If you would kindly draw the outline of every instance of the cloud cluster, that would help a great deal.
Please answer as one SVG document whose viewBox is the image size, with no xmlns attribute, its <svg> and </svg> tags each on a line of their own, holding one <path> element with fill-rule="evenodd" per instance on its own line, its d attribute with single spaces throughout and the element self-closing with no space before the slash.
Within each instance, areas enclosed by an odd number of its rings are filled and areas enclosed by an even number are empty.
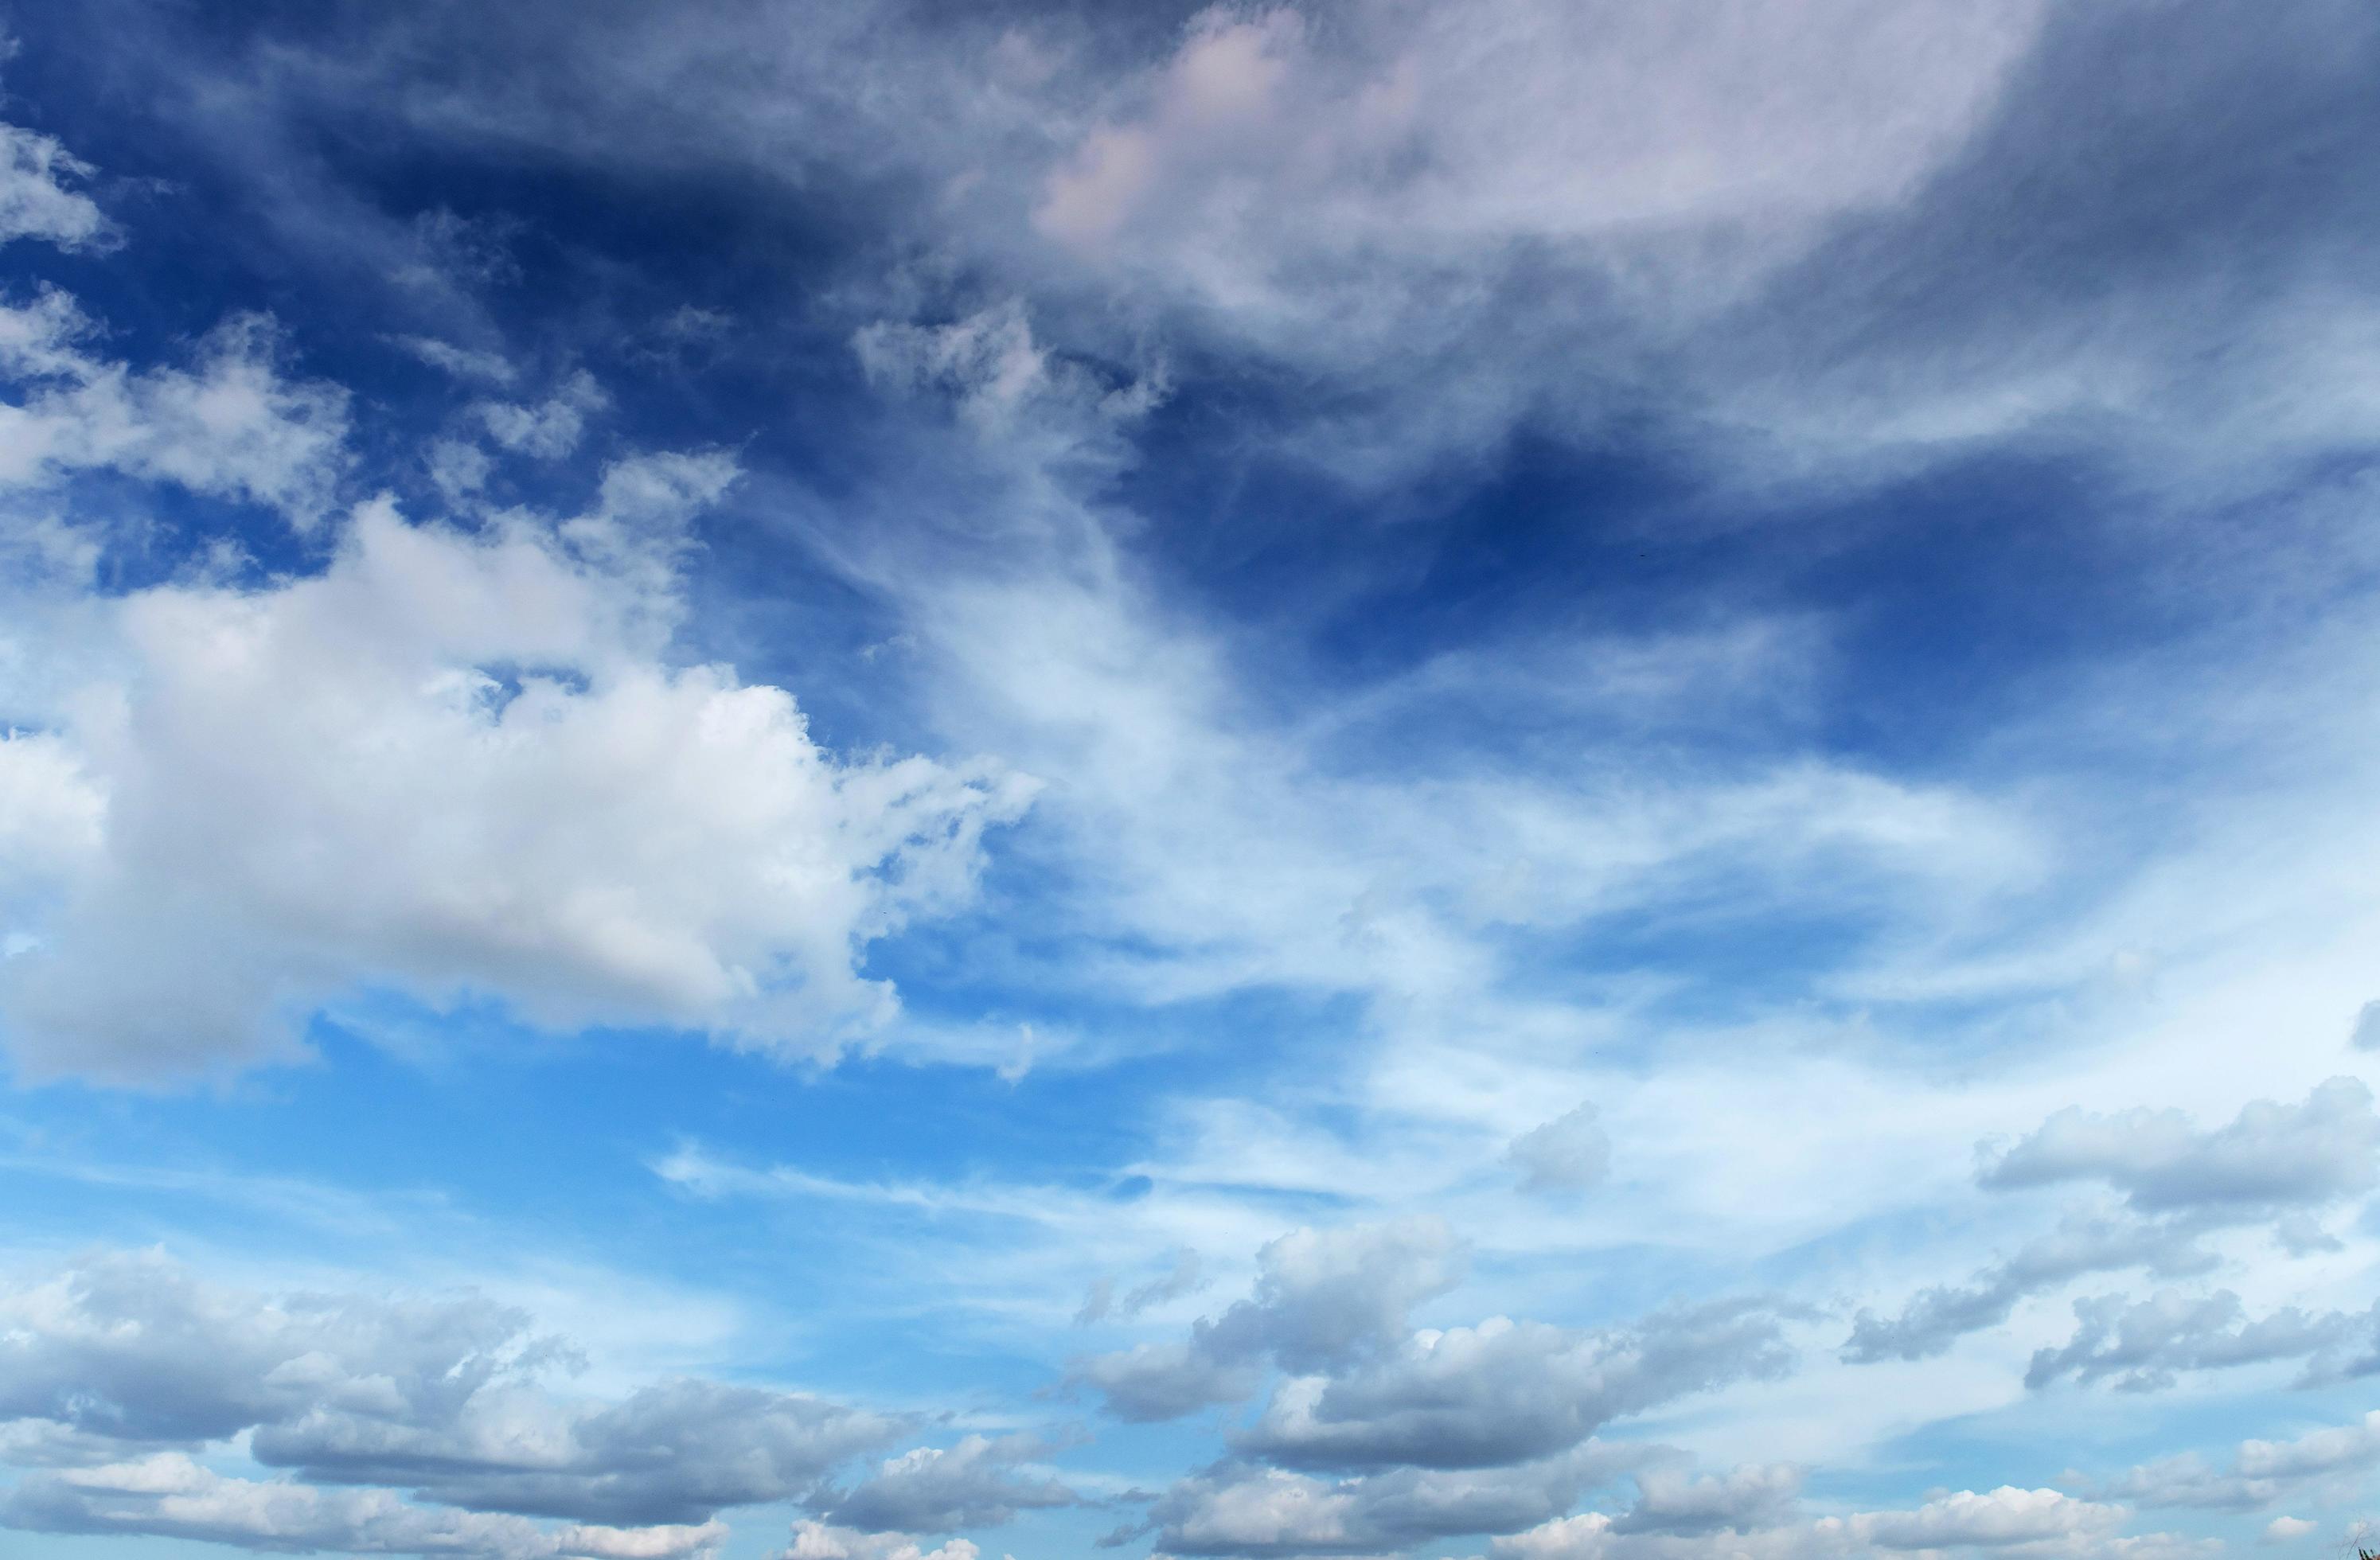
<svg viewBox="0 0 2380 1560">
<path fill-rule="evenodd" d="M 282 374 L 275 328 L 264 316 L 244 315 L 226 321 L 200 342 L 192 366 L 138 369 L 93 354 L 87 345 L 94 328 L 67 294 L 48 289 L 24 303 L 0 303 L 0 378 L 23 387 L 18 401 L 0 404 L 0 491 L 48 489 L 79 473 L 109 468 L 212 497 L 267 506 L 302 526 L 317 524 L 330 508 L 347 462 L 348 395 L 322 381 L 293 381 Z"/>
<path fill-rule="evenodd" d="M 1932 1286 L 1912 1298 L 1896 1317 L 1861 1312 L 1842 1352 L 1850 1360 L 1919 1360 L 1940 1354 L 1964 1335 L 2004 1323 L 2021 1301 L 2087 1275 L 2139 1268 L 2166 1278 L 2203 1275 L 2218 1264 L 2201 1238 L 2226 1228 L 2265 1226 L 2286 1243 L 2318 1248 L 2325 1240 L 2307 1216 L 2380 1184 L 2380 1118 L 2367 1084 L 2339 1076 L 2316 1086 L 2301 1106 L 2253 1100 L 2223 1127 L 2203 1131 L 2180 1112 L 2136 1110 L 2108 1116 L 2070 1108 L 2055 1113 L 2035 1131 L 1985 1161 L 1976 1179 L 1989 1191 L 2095 1181 L 2124 1194 L 2117 1212 L 2068 1214 L 2055 1232 L 2035 1239 L 1962 1285 Z M 2225 1331 L 2239 1317 L 2236 1296 L 2187 1302 L 2174 1291 L 2130 1312 L 2115 1299 L 2087 1304 L 2082 1330 L 2064 1350 L 2044 1350 L 2029 1378 L 2038 1386 L 2071 1371 L 2088 1380 L 2122 1369 L 2115 1361 L 2139 1357 L 2124 1379 L 2136 1389 L 2169 1383 L 2169 1370 L 2147 1363 L 2150 1353 L 2214 1364 L 2328 1353 L 2346 1345 L 2349 1318 L 2314 1321 L 2289 1312 L 2240 1333 Z M 2151 1346 L 2150 1332 L 2168 1337 L 2169 1349 Z"/>
<path fill-rule="evenodd" d="M 256 1509 L 286 1509 L 328 1525 L 428 1520 L 382 1497 L 346 1502 L 286 1484 L 220 1484 L 176 1456 L 243 1437 L 253 1459 L 313 1485 L 396 1487 L 443 1507 L 601 1525 L 700 1527 L 722 1508 L 807 1496 L 852 1457 L 892 1440 L 904 1421 L 806 1396 L 691 1378 L 658 1383 L 610 1401 L 564 1396 L 540 1379 L 567 1357 L 521 1313 L 476 1297 L 392 1300 L 359 1294 L 262 1295 L 208 1283 L 157 1253 L 91 1256 L 62 1271 L 32 1275 L 0 1288 L 0 1438 L 12 1460 L 62 1465 L 58 1479 L 29 1485 L 25 1510 L 54 1525 L 225 1520 Z"/>
<path fill-rule="evenodd" d="M 1285 1373 L 1256 1418 L 1225 1433 L 1234 1458 L 1173 1486 L 1151 1511 L 1161 1553 L 1239 1555 L 1378 1554 L 1462 1533 L 1514 1531 L 1561 1516 L 1586 1490 L 1647 1460 L 1646 1451 L 1592 1440 L 1607 1422 L 1699 1391 L 1780 1371 L 1790 1360 L 1774 1310 L 1743 1300 L 1673 1306 L 1626 1326 L 1592 1333 L 1496 1317 L 1473 1327 L 1412 1329 L 1409 1312 L 1461 1278 L 1460 1251 L 1441 1225 L 1412 1222 L 1293 1232 L 1263 1249 L 1253 1296 L 1195 1325 L 1186 1339 L 1075 1361 L 1074 1379 L 1102 1390 L 1109 1412 L 1132 1421 L 1166 1418 L 1254 1394 L 1268 1364 Z M 1715 1486 L 1646 1475 L 1645 1523 L 1687 1530 L 1738 1505 L 1765 1506 L 1794 1481 L 1791 1470 L 1769 1470 Z"/>
<path fill-rule="evenodd" d="M 2136 1467 L 2109 1483 L 2107 1494 L 2153 1506 L 2243 1510 L 2265 1508 L 2283 1499 L 2321 1493 L 2323 1485 L 2340 1486 L 2340 1493 L 2353 1493 L 2380 1459 L 2380 1410 L 2354 1423 L 2315 1430 L 2290 1441 L 2251 1439 L 2237 1445 L 2228 1469 L 2217 1470 L 2197 1456 L 2185 1454 Z"/>
<path fill-rule="evenodd" d="M 39 1472 L 25 1477 L 0 1503 L 0 1525 L 40 1533 L 178 1538 L 270 1552 L 454 1556 L 463 1560 L 700 1560 L 715 1553 L 728 1534 L 723 1523 L 623 1529 L 580 1523 L 548 1529 L 516 1517 L 430 1508 L 406 1502 L 384 1490 L 324 1490 L 296 1482 L 241 1480 L 216 1474 L 180 1454 L 164 1452 L 129 1463 Z"/>
</svg>

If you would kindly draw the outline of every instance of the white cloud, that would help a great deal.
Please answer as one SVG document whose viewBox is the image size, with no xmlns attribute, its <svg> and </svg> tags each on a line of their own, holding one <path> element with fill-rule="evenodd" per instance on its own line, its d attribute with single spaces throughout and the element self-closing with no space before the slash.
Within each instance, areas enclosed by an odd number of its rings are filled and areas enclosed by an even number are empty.
<svg viewBox="0 0 2380 1560">
<path fill-rule="evenodd" d="M 239 316 L 224 322 L 200 344 L 193 368 L 135 369 L 89 354 L 80 344 L 91 329 L 66 294 L 48 290 L 24 305 L 0 304 L 0 376 L 28 386 L 18 402 L 0 405 L 0 489 L 47 486 L 81 470 L 109 466 L 146 479 L 176 483 L 197 492 L 273 507 L 301 526 L 320 520 L 346 462 L 347 395 L 334 385 L 283 378 L 274 325 L 262 316 Z"/>
<path fill-rule="evenodd" d="M 724 1524 L 662 1525 L 626 1529 L 580 1523 L 546 1529 L 518 1517 L 435 1509 L 408 1503 L 384 1490 L 324 1490 L 299 1483 L 228 1479 L 173 1452 L 125 1463 L 28 1475 L 0 1504 L 0 1520 L 17 1529 L 53 1533 L 180 1538 L 264 1551 L 468 1557 L 472 1560 L 698 1560 L 713 1554 L 728 1535 Z"/>
<path fill-rule="evenodd" d="M 556 460 L 576 450 L 589 417 L 610 406 L 610 398 L 589 373 L 580 370 L 568 377 L 548 399 L 535 405 L 507 402 L 481 402 L 473 408 L 492 440 L 507 450 L 542 459 Z"/>
<path fill-rule="evenodd" d="M 26 1486 L 9 1520 L 61 1530 L 69 1521 L 162 1532 L 174 1513 L 94 1494 L 140 1495 L 120 1467 L 80 1472 L 76 1467 L 118 1459 L 156 1478 L 201 1477 L 182 1458 L 138 1460 L 156 1451 L 190 1453 L 241 1438 L 257 1462 L 294 1471 L 305 1484 L 200 1485 L 196 1492 L 234 1501 L 230 1520 L 257 1503 L 292 1507 L 310 1523 L 430 1519 L 382 1492 L 357 1507 L 314 1494 L 306 1484 L 395 1487 L 463 1510 L 701 1532 L 718 1509 L 804 1496 L 851 1457 L 893 1440 L 905 1421 L 800 1394 L 686 1377 L 648 1384 L 612 1399 L 560 1393 L 540 1379 L 571 1355 L 522 1312 L 476 1295 L 263 1294 L 212 1282 L 154 1253 L 89 1255 L 62 1269 L 15 1275 L 0 1284 L 0 1422 L 15 1459 L 69 1465 L 55 1480 Z"/>
<path fill-rule="evenodd" d="M 965 1539 L 954 1539 L 929 1551 L 917 1540 L 899 1533 L 866 1533 L 804 1519 L 795 1521 L 793 1542 L 774 1560 L 978 1560 L 978 1547 Z"/>
<path fill-rule="evenodd" d="M 2099 1179 L 2125 1192 L 2131 1206 L 2151 1213 L 2210 1205 L 2265 1206 L 2325 1203 L 2380 1183 L 2380 1121 L 2370 1088 L 2358 1078 L 2336 1077 L 2317 1087 L 2301 1107 L 2260 1100 L 2244 1106 L 2234 1122 L 2213 1131 L 2200 1131 L 2181 1112 L 2135 1110 L 2108 1118 L 2072 1108 L 2059 1112 L 1987 1167 L 1980 1179 L 1990 1187 L 2022 1187 Z"/>
<path fill-rule="evenodd" d="M 2380 999 L 2364 1004 L 2359 1011 L 2350 1034 L 2350 1044 L 2356 1048 L 2365 1050 L 2380 1050 Z"/>
<path fill-rule="evenodd" d="M 95 170 L 68 152 L 57 139 L 15 126 L 0 124 L 0 243 L 25 237 L 42 239 L 68 249 L 96 248 L 114 239 L 113 226 L 91 198 L 69 185 L 90 177 Z"/>
<path fill-rule="evenodd" d="M 9 1045 L 28 1071 L 120 1078 L 171 1076 L 287 1053 L 308 1010 L 356 986 L 392 985 L 436 1006 L 473 993 L 504 999 L 534 1022 L 670 1024 L 783 1055 L 826 1056 L 878 1029 L 896 1007 L 892 988 L 858 971 L 866 944 L 968 895 L 982 829 L 1018 815 L 1029 788 L 995 767 L 881 757 L 841 759 L 818 747 L 791 695 L 714 666 L 673 667 L 662 656 L 687 518 L 734 478 L 731 462 L 710 456 L 647 456 L 609 467 L 596 506 L 554 528 L 517 515 L 478 536 L 405 523 L 385 502 L 363 506 L 343 527 L 326 570 L 251 588 L 168 584 L 98 605 L 108 645 L 48 737 L 9 754 L 18 781 L 47 784 L 52 813 L 103 819 L 99 845 L 58 865 L 53 911 L 27 928 L 39 946 L 4 967 Z"/>
</svg>

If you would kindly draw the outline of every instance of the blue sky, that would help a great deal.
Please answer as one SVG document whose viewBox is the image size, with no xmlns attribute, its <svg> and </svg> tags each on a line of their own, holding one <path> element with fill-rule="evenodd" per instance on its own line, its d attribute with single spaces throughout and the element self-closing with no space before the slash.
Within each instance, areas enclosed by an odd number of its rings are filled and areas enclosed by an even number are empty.
<svg viewBox="0 0 2380 1560">
<path fill-rule="evenodd" d="M 0 1555 L 424 1554 L 481 1560 L 1058 1560 L 1092 1554 L 1532 1560 L 2331 1554 L 2379 1518 L 2380 533 L 2372 524 L 2379 431 L 2380 12 L 2317 0 L 2259 7 L 2029 0 L 1038 6 L 784 3 L 213 6 L 91 0 L 7 13 L 0 107 Z"/>
</svg>

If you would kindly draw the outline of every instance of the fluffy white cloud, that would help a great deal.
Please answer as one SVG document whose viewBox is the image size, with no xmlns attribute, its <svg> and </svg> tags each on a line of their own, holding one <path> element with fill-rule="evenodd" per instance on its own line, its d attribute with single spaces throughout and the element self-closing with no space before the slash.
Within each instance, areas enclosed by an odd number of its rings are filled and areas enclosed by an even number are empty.
<svg viewBox="0 0 2380 1560">
<path fill-rule="evenodd" d="M 686 522 L 735 477 L 725 456 L 672 454 L 613 465 L 592 510 L 554 526 L 515 515 L 477 535 L 406 522 L 383 501 L 355 512 L 322 572 L 253 587 L 173 583 L 90 605 L 101 647 L 48 734 L 6 744 L 6 784 L 38 798 L 73 859 L 55 860 L 54 910 L 19 932 L 35 940 L 0 973 L 10 1046 L 28 1071 L 136 1079 L 198 1070 L 286 1052 L 310 1006 L 356 986 L 388 984 L 435 1005 L 475 993 L 505 1000 L 535 1022 L 668 1024 L 789 1055 L 827 1056 L 891 1016 L 894 994 L 856 969 L 866 944 L 968 893 L 983 828 L 1018 816 L 1030 788 L 993 766 L 830 755 L 814 741 L 792 695 L 715 665 L 674 666 L 664 656 Z"/>
<path fill-rule="evenodd" d="M 917 1540 L 899 1533 L 867 1533 L 805 1519 L 795 1522 L 793 1542 L 774 1560 L 978 1560 L 978 1547 L 965 1539 L 954 1539 L 929 1551 Z"/>
</svg>

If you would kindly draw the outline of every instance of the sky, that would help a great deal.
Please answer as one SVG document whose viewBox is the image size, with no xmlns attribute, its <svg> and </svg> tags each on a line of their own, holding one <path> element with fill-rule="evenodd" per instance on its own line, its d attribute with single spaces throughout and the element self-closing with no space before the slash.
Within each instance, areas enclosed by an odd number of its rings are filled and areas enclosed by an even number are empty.
<svg viewBox="0 0 2380 1560">
<path fill-rule="evenodd" d="M 183 1560 L 251 1553 L 516 1560 L 1813 1560 L 2337 1555 L 2380 1518 L 2380 11 L 2361 0 L 1463 0 L 1087 6 L 1059 0 L 84 1 L 0 10 L 0 1558 Z"/>
</svg>

